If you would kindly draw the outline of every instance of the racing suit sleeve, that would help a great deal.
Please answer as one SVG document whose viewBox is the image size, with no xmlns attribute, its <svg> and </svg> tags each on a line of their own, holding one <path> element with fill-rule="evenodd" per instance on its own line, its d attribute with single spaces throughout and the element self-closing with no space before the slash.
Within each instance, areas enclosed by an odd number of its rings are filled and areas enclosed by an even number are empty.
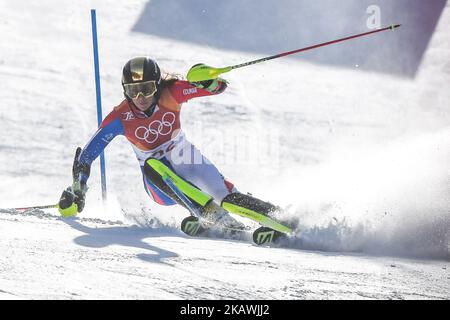
<svg viewBox="0 0 450 320">
<path fill-rule="evenodd" d="M 215 95 L 222 93 L 227 87 L 227 82 L 221 79 L 217 79 L 217 84 L 214 88 L 210 89 L 204 89 L 199 87 L 194 84 L 187 81 L 181 80 L 177 81 L 172 85 L 170 86 L 169 90 L 171 95 L 175 100 L 179 104 L 185 103 L 191 99 L 199 97 Z"/>
<path fill-rule="evenodd" d="M 124 129 L 120 119 L 114 110 L 103 120 L 103 121 L 97 131 L 89 141 L 83 149 L 79 156 L 79 162 L 82 168 L 83 168 L 81 172 L 79 177 L 80 181 L 86 183 L 89 177 L 90 173 L 90 167 L 92 163 L 101 153 L 112 140 L 118 135 L 124 135 Z"/>
</svg>

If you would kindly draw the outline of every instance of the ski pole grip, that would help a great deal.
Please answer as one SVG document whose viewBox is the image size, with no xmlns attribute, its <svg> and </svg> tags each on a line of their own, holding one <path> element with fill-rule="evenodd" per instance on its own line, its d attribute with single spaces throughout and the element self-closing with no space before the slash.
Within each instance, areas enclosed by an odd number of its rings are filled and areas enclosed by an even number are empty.
<svg viewBox="0 0 450 320">
<path fill-rule="evenodd" d="M 188 72 L 187 76 L 187 80 L 192 83 L 193 82 L 198 82 L 210 80 L 215 79 L 221 74 L 227 72 L 228 72 L 232 69 L 231 67 L 217 68 L 205 65 L 206 64 L 197 64 L 192 67 Z"/>
</svg>

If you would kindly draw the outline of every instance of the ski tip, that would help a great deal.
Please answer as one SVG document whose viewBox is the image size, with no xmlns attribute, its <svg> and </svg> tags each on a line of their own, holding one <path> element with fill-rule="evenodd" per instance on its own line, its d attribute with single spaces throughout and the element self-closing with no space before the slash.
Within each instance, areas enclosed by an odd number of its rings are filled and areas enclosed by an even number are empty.
<svg viewBox="0 0 450 320">
<path fill-rule="evenodd" d="M 395 24 L 391 25 L 390 29 L 393 30 L 401 26 L 401 24 L 399 24 L 393 25 Z"/>
</svg>

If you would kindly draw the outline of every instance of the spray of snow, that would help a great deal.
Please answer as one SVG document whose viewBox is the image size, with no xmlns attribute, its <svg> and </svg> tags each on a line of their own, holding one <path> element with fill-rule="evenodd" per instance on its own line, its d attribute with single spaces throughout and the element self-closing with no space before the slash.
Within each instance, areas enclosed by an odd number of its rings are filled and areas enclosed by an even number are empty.
<svg viewBox="0 0 450 320">
<path fill-rule="evenodd" d="M 446 129 L 435 133 L 400 139 L 388 144 L 359 148 L 352 146 L 351 150 L 339 145 L 330 160 L 316 167 L 298 169 L 298 176 L 285 177 L 284 181 L 291 191 L 278 196 L 287 202 L 296 197 L 302 199 L 288 206 L 284 218 L 295 221 L 298 227 L 299 239 L 290 243 L 291 246 L 307 249 L 339 251 L 360 251 L 383 254 L 391 254 L 420 257 L 449 258 L 450 228 L 450 172 L 448 168 L 448 160 L 450 156 L 450 130 Z"/>
</svg>

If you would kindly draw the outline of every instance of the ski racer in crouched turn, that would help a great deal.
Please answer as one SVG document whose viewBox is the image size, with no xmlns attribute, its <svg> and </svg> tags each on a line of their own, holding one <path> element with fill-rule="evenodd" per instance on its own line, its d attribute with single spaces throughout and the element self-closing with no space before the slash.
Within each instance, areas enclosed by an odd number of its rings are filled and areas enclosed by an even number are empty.
<svg viewBox="0 0 450 320">
<path fill-rule="evenodd" d="M 163 73 L 156 62 L 148 57 L 137 57 L 128 61 L 123 68 L 122 83 L 125 99 L 108 114 L 97 131 L 83 149 L 77 148 L 73 165 L 73 183 L 63 193 L 58 204 L 60 213 L 65 217 L 74 216 L 83 210 L 91 164 L 117 135 L 124 135 L 132 146 L 139 162 L 143 176 L 144 187 L 149 196 L 160 205 L 172 205 L 179 204 L 192 212 L 192 208 L 183 200 L 185 196 L 201 216 L 215 225 L 238 229 L 245 228 L 242 224 L 228 214 L 230 212 L 255 220 L 267 227 L 262 231 L 271 232 L 271 236 L 265 239 L 270 241 L 280 233 L 289 233 L 290 229 L 270 218 L 271 213 L 277 210 L 275 206 L 246 194 L 240 193 L 198 149 L 186 139 L 180 125 L 180 111 L 183 104 L 194 98 L 220 94 L 227 88 L 227 81 L 218 77 L 207 81 L 191 83 L 168 73 Z M 185 233 L 195 236 L 199 228 L 186 228 L 190 223 L 182 223 L 182 229 Z M 166 182 L 165 177 L 169 177 L 178 190 L 182 192 L 180 197 Z M 186 222 L 197 222 L 195 217 L 187 217 Z"/>
</svg>

